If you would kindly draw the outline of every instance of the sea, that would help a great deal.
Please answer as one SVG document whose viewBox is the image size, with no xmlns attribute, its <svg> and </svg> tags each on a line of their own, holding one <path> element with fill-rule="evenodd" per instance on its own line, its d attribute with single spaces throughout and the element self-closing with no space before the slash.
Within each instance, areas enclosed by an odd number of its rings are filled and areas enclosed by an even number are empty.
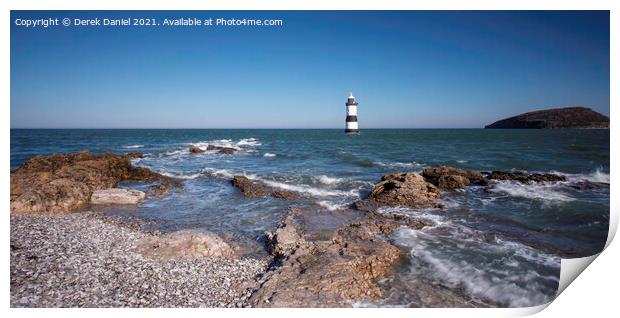
<svg viewBox="0 0 620 318">
<path fill-rule="evenodd" d="M 503 181 L 488 187 L 474 186 L 459 190 L 442 192 L 443 209 L 381 208 L 381 212 L 404 214 L 433 221 L 433 225 L 419 230 L 401 228 L 389 237 L 403 252 L 406 258 L 395 272 L 381 283 L 389 291 L 384 299 L 358 306 L 428 306 L 424 297 L 412 287 L 422 283 L 465 296 L 476 302 L 494 306 L 519 307 L 539 305 L 552 300 L 559 284 L 560 259 L 593 255 L 601 251 L 607 238 L 610 209 L 610 131 L 605 129 L 507 130 L 463 129 L 364 129 L 358 134 L 346 134 L 340 129 L 220 129 L 216 130 L 116 129 L 11 129 L 10 169 L 16 169 L 28 159 L 36 155 L 87 150 L 97 153 L 144 153 L 144 158 L 132 160 L 134 164 L 183 180 L 183 188 L 174 190 L 162 198 L 147 198 L 143 204 L 132 207 L 107 207 L 103 212 L 115 216 L 127 215 L 144 221 L 151 230 L 166 232 L 181 230 L 210 231 L 248 247 L 244 252 L 247 257 L 260 257 L 265 232 L 273 230 L 291 205 L 315 215 L 313 226 L 324 229 L 334 228 L 347 222 L 341 211 L 357 200 L 365 198 L 384 174 L 410 171 L 419 172 L 426 167 L 444 165 L 480 171 L 509 170 L 556 173 L 566 176 L 566 182 L 531 184 Z M 296 191 L 302 194 L 302 199 L 294 202 L 273 198 L 244 198 L 229 182 L 236 175 L 242 175 L 275 188 Z M 205 147 L 210 144 L 238 149 L 233 156 L 210 151 L 199 154 L 189 154 L 189 146 Z M 147 184 L 125 183 L 119 187 L 145 189 Z"/>
</svg>

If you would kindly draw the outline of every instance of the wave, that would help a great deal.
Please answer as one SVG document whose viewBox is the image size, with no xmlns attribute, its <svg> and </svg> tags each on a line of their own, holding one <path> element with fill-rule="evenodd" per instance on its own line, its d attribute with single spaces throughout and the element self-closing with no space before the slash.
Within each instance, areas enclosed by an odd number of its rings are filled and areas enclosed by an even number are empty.
<svg viewBox="0 0 620 318">
<path fill-rule="evenodd" d="M 487 190 L 495 193 L 506 194 L 515 197 L 520 197 L 530 199 L 541 200 L 547 202 L 568 202 L 576 200 L 572 197 L 559 191 L 559 183 L 547 183 L 525 184 L 515 181 L 500 181 Z"/>
<path fill-rule="evenodd" d="M 126 146 L 122 146 L 122 148 L 127 149 L 133 149 L 142 148 L 145 146 L 143 145 L 130 145 Z"/>
<path fill-rule="evenodd" d="M 240 147 L 243 146 L 248 146 L 253 147 L 263 145 L 255 138 L 245 138 L 247 139 L 242 139 L 238 141 L 235 145 Z"/>
<path fill-rule="evenodd" d="M 314 196 L 323 197 L 346 196 L 354 196 L 359 197 L 359 193 L 357 190 L 353 189 L 349 191 L 333 190 L 315 188 L 308 185 L 303 184 L 299 185 L 280 182 L 259 177 L 252 177 L 248 176 L 248 178 L 259 181 L 269 186 L 276 188 L 308 194 Z"/>
<path fill-rule="evenodd" d="M 410 162 L 396 162 L 386 163 L 378 161 L 374 161 L 373 164 L 380 167 L 399 168 L 418 168 L 423 167 L 426 165 L 424 164 L 418 163 L 414 161 Z"/>
<path fill-rule="evenodd" d="M 346 207 L 346 204 L 339 204 L 325 200 L 319 200 L 321 201 L 317 201 L 317 204 L 325 208 L 330 211 L 333 211 L 340 210 Z"/>
<path fill-rule="evenodd" d="M 268 152 L 266 153 L 262 156 L 267 157 L 274 157 L 277 155 L 273 153 L 268 153 Z"/>
<path fill-rule="evenodd" d="M 552 172 L 554 173 L 566 176 L 569 181 L 575 182 L 586 181 L 596 183 L 610 184 L 610 174 L 604 172 L 601 168 L 597 168 L 594 172 L 583 174 L 570 174 L 558 172 Z"/>
<path fill-rule="evenodd" d="M 346 180 L 346 179 L 339 178 L 333 177 L 329 177 L 325 175 L 321 175 L 315 178 L 319 181 L 319 182 L 327 185 L 331 185 L 340 183 Z"/>
<path fill-rule="evenodd" d="M 190 180 L 193 179 L 195 179 L 203 175 L 202 173 L 197 173 L 189 174 L 165 172 L 160 172 L 162 175 L 174 178 Z"/>
<path fill-rule="evenodd" d="M 484 239 L 482 233 L 466 227 L 444 222 L 440 227 L 449 229 L 435 232 L 433 227 L 420 230 L 401 228 L 393 236 L 397 244 L 408 248 L 411 256 L 410 275 L 419 275 L 453 289 L 463 289 L 473 296 L 509 307 L 522 307 L 538 305 L 549 301 L 558 285 L 560 259 L 552 255 L 543 253 L 525 245 L 499 238 L 490 241 Z M 489 261 L 493 259 L 501 259 L 501 262 Z M 550 273 L 557 272 L 558 277 Z"/>
<path fill-rule="evenodd" d="M 234 171 L 226 169 L 209 168 L 205 168 L 201 170 L 202 173 L 210 175 L 217 177 L 222 178 L 232 179 L 235 175 L 239 175 L 239 173 L 235 173 Z"/>
</svg>

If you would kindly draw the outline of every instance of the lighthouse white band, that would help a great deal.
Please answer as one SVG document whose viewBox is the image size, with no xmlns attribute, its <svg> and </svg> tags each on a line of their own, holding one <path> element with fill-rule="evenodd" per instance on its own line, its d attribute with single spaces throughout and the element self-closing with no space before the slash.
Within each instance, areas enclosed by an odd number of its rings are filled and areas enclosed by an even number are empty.
<svg viewBox="0 0 620 318">
<path fill-rule="evenodd" d="M 347 116 L 357 116 L 357 106 L 347 106 Z"/>
<path fill-rule="evenodd" d="M 356 122 L 347 122 L 346 125 L 346 130 L 356 130 L 354 131 L 358 130 L 358 122 L 354 121 Z"/>
</svg>

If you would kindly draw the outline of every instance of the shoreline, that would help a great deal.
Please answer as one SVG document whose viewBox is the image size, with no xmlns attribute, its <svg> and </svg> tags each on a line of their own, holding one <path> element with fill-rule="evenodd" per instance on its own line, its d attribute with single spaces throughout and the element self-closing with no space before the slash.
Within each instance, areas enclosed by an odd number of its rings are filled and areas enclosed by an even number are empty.
<svg viewBox="0 0 620 318">
<path fill-rule="evenodd" d="M 262 274 L 267 265 L 265 261 L 249 258 L 231 259 L 219 257 L 174 257 L 165 259 L 144 256 L 134 249 L 141 240 L 157 237 L 157 235 L 143 232 L 130 224 L 120 222 L 93 212 L 80 212 L 61 215 L 10 215 L 10 307 L 241 307 L 248 296 L 246 290 L 254 286 L 256 276 Z"/>
</svg>

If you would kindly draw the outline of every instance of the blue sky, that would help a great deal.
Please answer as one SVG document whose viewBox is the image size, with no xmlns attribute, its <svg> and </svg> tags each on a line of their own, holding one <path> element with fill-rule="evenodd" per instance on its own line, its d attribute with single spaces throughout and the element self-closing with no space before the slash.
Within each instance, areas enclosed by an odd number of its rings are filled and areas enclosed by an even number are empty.
<svg viewBox="0 0 620 318">
<path fill-rule="evenodd" d="M 327 11 L 146 12 L 12 11 L 10 21 L 20 18 L 58 17 L 83 18 L 152 17 L 157 19 L 186 17 L 209 18 L 228 17 L 284 20 L 283 27 L 143 27 L 101 28 L 75 27 L 25 28 L 11 25 L 11 128 L 340 128 L 344 126 L 346 97 L 351 90 L 359 101 L 358 116 L 361 128 L 382 128 L 481 127 L 501 118 L 536 109 L 583 105 L 609 116 L 609 12 L 425 11 L 396 12 L 378 11 L 331 12 Z"/>
</svg>

